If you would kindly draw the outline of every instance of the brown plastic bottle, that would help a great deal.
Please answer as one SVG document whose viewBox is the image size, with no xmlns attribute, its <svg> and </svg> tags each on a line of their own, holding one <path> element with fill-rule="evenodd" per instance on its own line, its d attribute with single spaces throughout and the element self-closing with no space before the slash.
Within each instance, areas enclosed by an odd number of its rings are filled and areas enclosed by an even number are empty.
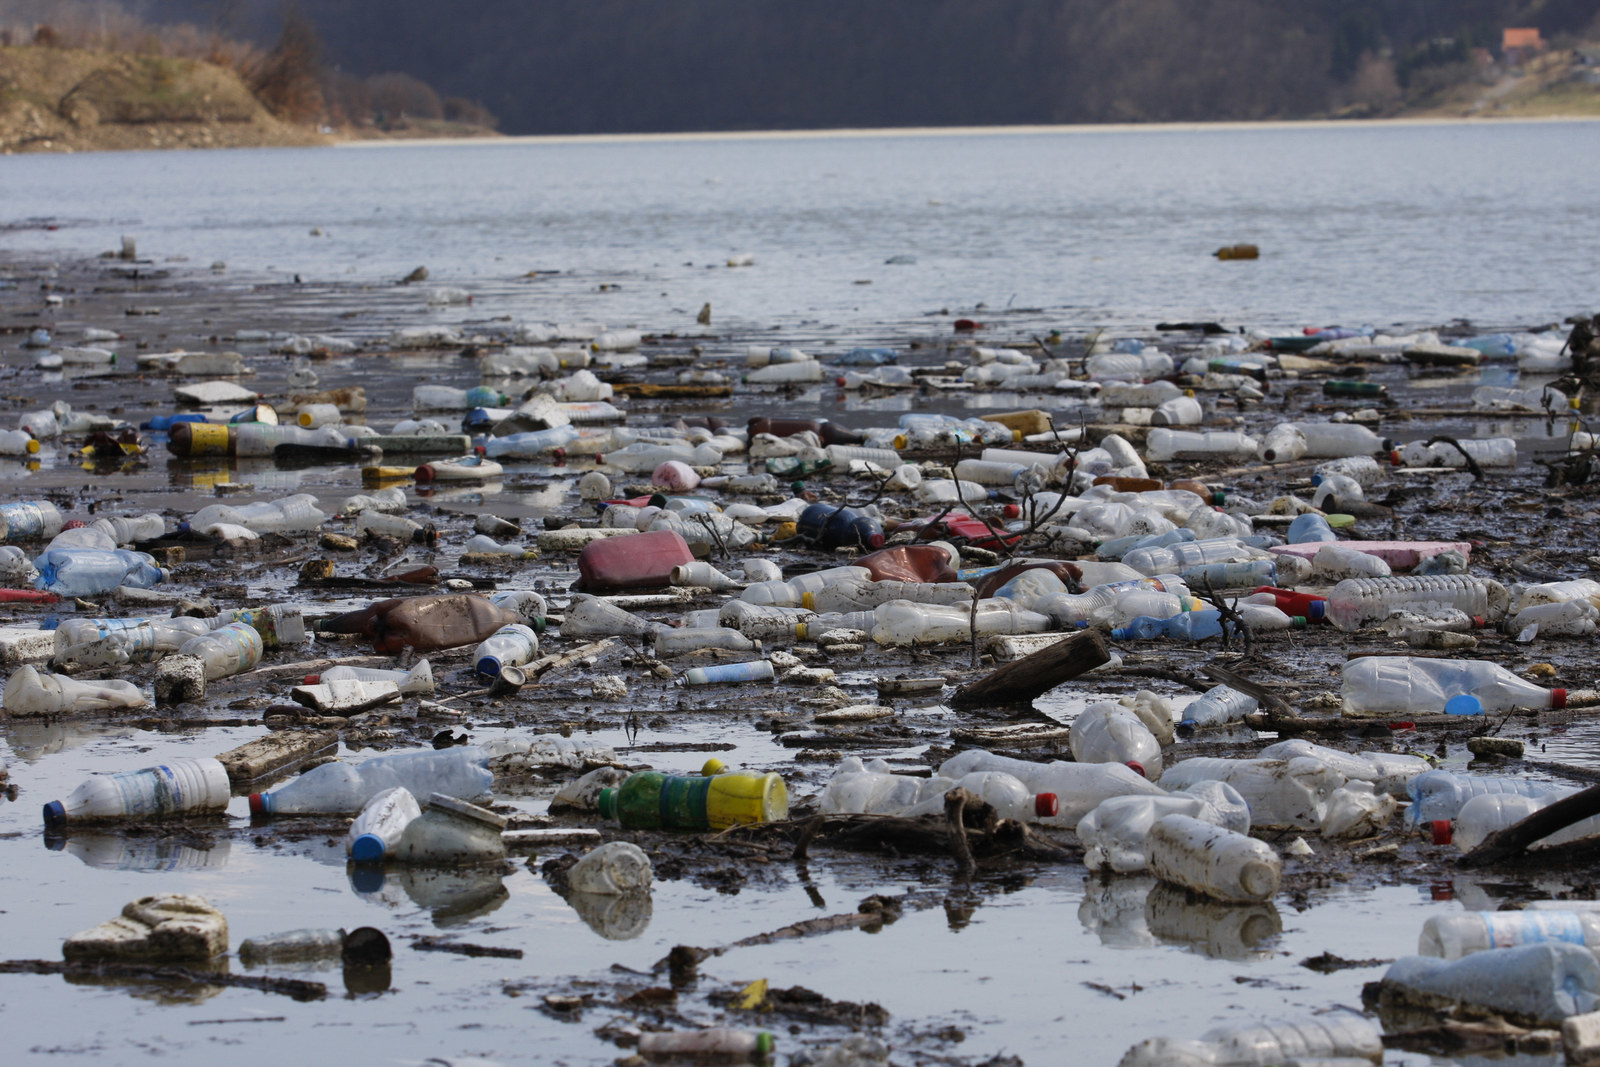
<svg viewBox="0 0 1600 1067">
<path fill-rule="evenodd" d="M 1117 492 L 1121 493 L 1125 492 L 1134 493 L 1159 490 L 1163 488 L 1163 483 L 1158 479 L 1117 476 L 1100 476 L 1094 480 L 1093 485 L 1109 485 Z"/>
<path fill-rule="evenodd" d="M 814 419 L 791 419 L 755 417 L 748 420 L 747 431 L 751 437 L 759 433 L 765 433 L 780 437 L 785 437 L 797 433 L 808 431 L 816 433 L 824 445 L 859 445 L 865 440 L 864 436 L 828 420 Z"/>
<path fill-rule="evenodd" d="M 1179 479 L 1168 483 L 1166 488 L 1176 490 L 1185 490 L 1195 493 L 1208 505 L 1214 505 L 1223 503 L 1222 496 L 1204 483 L 1190 479 Z"/>
<path fill-rule="evenodd" d="M 520 615 L 505 609 L 480 596 L 469 594 L 442 594 L 415 597 L 386 599 L 359 610 L 323 620 L 317 629 L 323 632 L 363 634 L 372 638 L 375 652 L 394 654 L 408 647 L 420 652 L 436 651 L 480 642 L 503 626 L 523 621 Z"/>
<path fill-rule="evenodd" d="M 1053 428 L 1050 414 L 1038 408 L 1020 411 L 990 414 L 979 416 L 985 421 L 996 422 L 1024 436 L 1051 432 Z"/>
<path fill-rule="evenodd" d="M 1066 561 L 1025 561 L 1004 566 L 999 570 L 984 576 L 976 585 L 976 594 L 979 599 L 987 598 L 1017 575 L 1031 569 L 1048 569 L 1057 575 L 1069 591 L 1077 589 L 1077 582 L 1081 575 L 1081 570 Z"/>
<path fill-rule="evenodd" d="M 952 567 L 949 555 L 943 547 L 933 544 L 894 545 L 849 561 L 851 566 L 865 567 L 874 581 L 898 581 L 928 583 L 951 583 L 959 580 L 956 570 Z"/>
</svg>

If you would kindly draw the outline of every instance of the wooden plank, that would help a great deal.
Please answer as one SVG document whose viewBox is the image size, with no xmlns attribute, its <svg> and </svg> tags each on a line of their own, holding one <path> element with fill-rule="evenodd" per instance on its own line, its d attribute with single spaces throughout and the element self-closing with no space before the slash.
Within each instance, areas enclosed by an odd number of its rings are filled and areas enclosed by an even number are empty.
<svg viewBox="0 0 1600 1067">
<path fill-rule="evenodd" d="M 231 782 L 247 782 L 302 761 L 339 743 L 339 733 L 332 730 L 286 730 L 272 733 L 220 754 L 217 758 L 227 770 Z"/>
<path fill-rule="evenodd" d="M 1086 630 L 1067 637 L 1048 647 L 997 669 L 988 675 L 958 689 L 950 704 L 957 709 L 1029 703 L 1038 696 L 1109 661 L 1110 654 L 1104 638 L 1098 630 Z"/>
</svg>

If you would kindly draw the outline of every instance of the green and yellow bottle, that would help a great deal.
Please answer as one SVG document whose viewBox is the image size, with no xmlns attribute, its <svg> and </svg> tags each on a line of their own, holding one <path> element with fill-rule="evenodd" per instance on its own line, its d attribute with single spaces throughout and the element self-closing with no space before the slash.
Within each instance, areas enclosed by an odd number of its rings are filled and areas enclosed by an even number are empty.
<svg viewBox="0 0 1600 1067">
<path fill-rule="evenodd" d="M 734 825 L 786 820 L 789 812 L 786 785 L 778 774 L 727 773 L 708 776 L 675 776 L 653 771 L 634 773 L 618 788 L 601 790 L 598 802 L 600 814 L 628 828 L 649 829 L 721 830 Z"/>
</svg>

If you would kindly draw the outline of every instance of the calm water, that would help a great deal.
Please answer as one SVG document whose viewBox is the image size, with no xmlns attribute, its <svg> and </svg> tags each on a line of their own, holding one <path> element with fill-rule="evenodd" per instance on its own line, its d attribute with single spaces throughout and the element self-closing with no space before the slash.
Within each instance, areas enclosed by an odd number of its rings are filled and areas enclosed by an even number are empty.
<svg viewBox="0 0 1600 1067">
<path fill-rule="evenodd" d="M 721 324 L 872 334 L 971 313 L 1014 326 L 1152 325 L 1158 320 L 1215 319 L 1233 325 L 1543 323 L 1592 307 L 1593 249 L 1600 246 L 1600 139 L 1591 123 L 1341 126 L 553 143 L 16 157 L 0 162 L 0 227 L 49 218 L 63 228 L 0 230 L 0 250 L 100 252 L 133 233 L 143 255 L 314 280 L 389 282 L 425 263 L 433 281 L 495 295 L 494 311 L 521 317 L 687 329 L 706 300 Z M 1260 245 L 1260 261 L 1220 263 L 1210 253 L 1236 241 Z M 726 270 L 727 258 L 753 253 L 754 268 Z M 562 271 L 560 276 L 530 282 L 528 271 Z"/>
<path fill-rule="evenodd" d="M 1592 308 L 1600 144 L 1591 125 L 1523 125 L 1124 131 L 474 145 L 27 157 L 0 160 L 0 254 L 93 255 L 134 234 L 143 257 L 193 268 L 224 260 L 225 317 L 268 318 L 288 289 L 253 295 L 243 283 L 266 278 L 360 286 L 416 318 L 593 321 L 687 332 L 707 300 L 719 331 L 841 341 L 948 332 L 951 317 L 970 314 L 1010 334 L 1187 319 L 1286 327 L 1315 323 L 1534 325 Z M 815 916 L 850 911 L 867 894 L 918 891 L 934 898 L 888 929 L 743 949 L 709 961 L 679 1007 L 689 1019 L 712 1021 L 703 994 L 760 979 L 885 1006 L 899 1064 L 933 1051 L 979 1060 L 1004 1051 L 1032 1064 L 1110 1064 L 1145 1035 L 1194 1036 L 1217 1024 L 1353 1005 L 1377 966 L 1319 976 L 1298 963 L 1325 950 L 1355 960 L 1407 953 L 1428 915 L 1495 906 L 1502 887 L 1467 879 L 1326 892 L 1245 910 L 1187 904 L 1139 879 L 1101 885 L 1073 866 L 966 888 L 949 882 L 949 864 L 814 858 L 805 873 L 784 866 L 731 896 L 681 880 L 657 883 L 650 922 L 629 939 L 572 909 L 530 868 L 446 885 L 403 879 L 360 893 L 346 875 L 338 842 L 278 843 L 241 834 L 185 844 L 85 834 L 52 851 L 40 836 L 38 806 L 90 775 L 233 748 L 259 728 L 168 734 L 115 727 L 7 723 L 0 735 L 19 799 L 0 802 L 0 943 L 7 958 L 58 956 L 62 937 L 113 916 L 127 900 L 160 890 L 202 893 L 228 913 L 233 940 L 306 925 L 381 926 L 398 948 L 390 993 L 345 1001 L 338 971 L 315 973 L 336 995 L 317 1005 L 235 989 L 166 1002 L 138 986 L 69 985 L 59 978 L 0 976 L 0 1046 L 7 1062 L 60 1060 L 275 1064 L 287 1058 L 404 1064 L 479 1056 L 505 1062 L 611 1063 L 622 1052 L 592 1031 L 629 1010 L 608 1001 L 615 965 L 643 972 L 677 944 L 714 945 Z M 215 479 L 252 482 L 264 497 L 305 488 L 335 502 L 358 487 L 355 468 L 284 472 L 261 463 L 171 473 L 158 464 L 107 482 L 145 504 L 181 511 Z M 737 741 L 729 762 L 761 769 L 789 759 L 749 715 L 725 727 L 663 728 L 666 739 Z M 431 314 L 388 285 L 417 266 L 478 296 L 473 306 Z M 426 933 L 525 950 L 523 960 L 469 959 L 410 950 L 410 937 Z M 82 484 L 83 473 L 63 458 L 36 474 L 8 467 L 0 476 L 9 493 Z M 573 1023 L 540 1011 L 541 995 L 594 989 L 601 1001 Z M 359 336 L 382 326 L 300 308 L 293 328 Z M 571 480 L 552 470 L 548 491 L 505 493 L 539 514 L 567 508 Z M 1594 763 L 1594 729 L 1551 736 L 1545 758 Z M 404 357 L 406 374 L 460 378 L 471 363 L 438 354 Z M 859 423 L 911 403 L 896 397 L 849 401 Z M 1219 263 L 1210 252 L 1241 240 L 1262 246 L 1258 262 Z M 677 752 L 650 758 L 665 770 L 691 771 L 699 757 Z M 508 800 L 528 813 L 542 812 L 549 789 Z M 356 372 L 354 358 L 320 365 L 328 382 Z M 1474 1061 L 1389 1053 L 1390 1065 Z M 1013 408 L 1017 397 L 988 393 L 970 404 Z M 929 1035 L 953 1024 L 967 1039 L 947 1046 Z M 782 1051 L 810 1041 L 779 1025 Z M 1560 886 L 1535 881 L 1514 894 L 1546 895 Z M 1486 418 L 1470 433 L 1513 432 Z M 755 255 L 752 268 L 723 266 L 739 253 Z M 469 492 L 464 509 L 501 503 Z"/>
</svg>

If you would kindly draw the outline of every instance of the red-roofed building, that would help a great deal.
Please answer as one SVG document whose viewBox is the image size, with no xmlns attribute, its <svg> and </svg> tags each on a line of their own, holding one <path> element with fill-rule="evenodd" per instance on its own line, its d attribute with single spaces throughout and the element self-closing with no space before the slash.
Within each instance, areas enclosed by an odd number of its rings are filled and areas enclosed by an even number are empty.
<svg viewBox="0 0 1600 1067">
<path fill-rule="evenodd" d="M 1537 28 L 1503 28 L 1502 53 L 1506 61 L 1513 64 L 1519 63 L 1543 51 L 1545 46 Z"/>
</svg>

